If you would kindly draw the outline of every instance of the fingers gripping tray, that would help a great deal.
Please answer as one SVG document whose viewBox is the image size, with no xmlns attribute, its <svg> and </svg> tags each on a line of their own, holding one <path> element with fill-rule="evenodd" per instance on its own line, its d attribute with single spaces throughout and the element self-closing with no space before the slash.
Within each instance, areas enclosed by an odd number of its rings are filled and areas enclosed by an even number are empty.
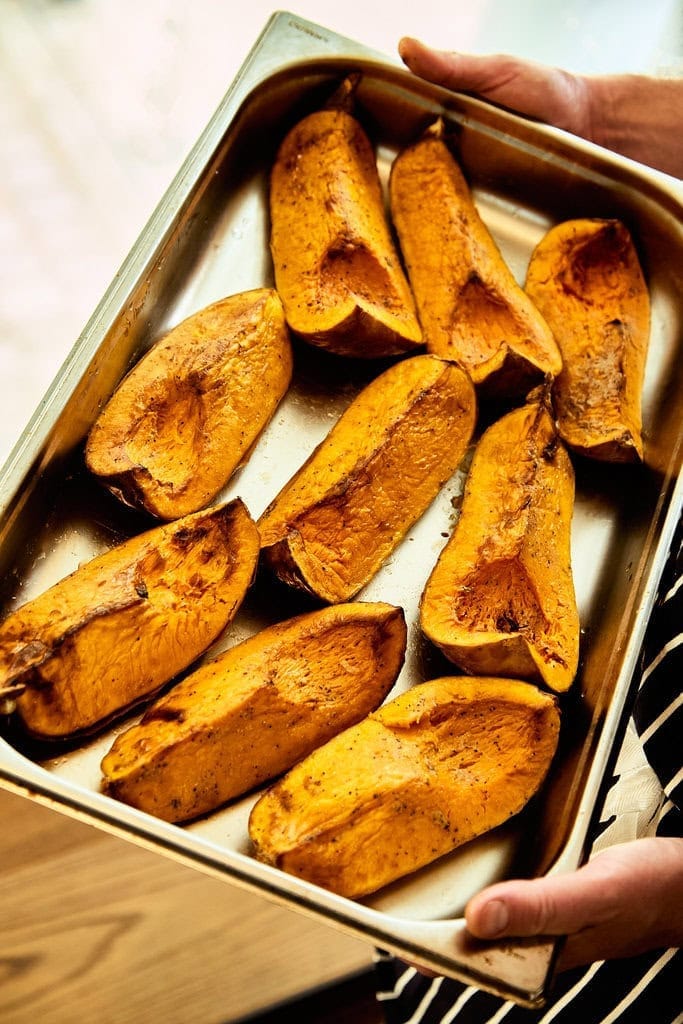
<svg viewBox="0 0 683 1024">
<path fill-rule="evenodd" d="M 463 913 L 468 897 L 499 878 L 573 870 L 587 857 L 587 835 L 600 807 L 630 706 L 639 651 L 682 500 L 679 479 L 683 358 L 683 213 L 679 184 L 589 144 L 482 103 L 420 82 L 382 56 L 285 12 L 272 17 L 209 124 L 153 215 L 9 458 L 0 478 L 0 549 L 3 620 L 88 562 L 159 528 L 185 551 L 201 535 L 201 546 L 182 589 L 214 625 L 197 639 L 196 617 L 175 622 L 164 669 L 133 693 L 129 705 L 62 736 L 37 735 L 20 716 L 22 683 L 5 686 L 0 751 L 0 781 L 6 788 L 314 917 L 418 963 L 529 1005 L 542 1004 L 552 977 L 559 939 L 477 943 L 466 934 Z M 580 622 L 579 664 L 573 685 L 558 698 L 562 721 L 555 756 L 543 785 L 519 814 L 373 893 L 352 899 L 257 859 L 248 831 L 249 817 L 267 782 L 186 823 L 174 823 L 121 801 L 103 788 L 100 765 L 117 736 L 135 724 L 155 693 L 252 637 L 319 606 L 316 596 L 253 566 L 256 522 L 360 393 L 383 372 L 422 350 L 411 311 L 406 314 L 398 350 L 360 358 L 346 349 L 353 332 L 344 327 L 342 353 L 316 344 L 320 331 L 292 338 L 293 365 L 278 370 L 283 398 L 242 454 L 239 466 L 213 500 L 213 507 L 227 507 L 237 535 L 226 539 L 240 555 L 236 582 L 232 555 L 223 557 L 200 509 L 191 522 L 160 524 L 139 501 L 126 501 L 87 467 L 84 448 L 93 425 L 121 381 L 154 344 L 191 316 L 231 295 L 276 289 L 270 246 L 269 178 L 280 142 L 295 124 L 324 105 L 348 76 L 354 77 L 354 112 L 371 141 L 384 197 L 392 162 L 439 118 L 454 142 L 479 213 L 516 280 L 522 285 L 532 250 L 553 225 L 574 218 L 615 218 L 627 225 L 640 257 L 651 301 L 651 329 L 642 393 L 644 456 L 637 464 L 607 464 L 574 457 L 575 495 L 571 533 L 571 562 Z M 386 700 L 459 670 L 425 637 L 420 626 L 420 599 L 433 566 L 458 520 L 469 462 L 468 454 L 451 467 L 353 600 L 401 610 L 406 625 L 405 658 Z M 122 645 L 137 643 L 133 621 L 143 633 L 155 626 L 134 609 L 179 599 L 170 587 L 161 594 L 139 578 L 139 561 L 129 560 L 103 572 L 118 581 L 114 627 Z M 65 624 L 58 643 L 75 658 L 80 649 L 66 596 L 57 603 Z M 204 605 L 210 565 L 231 590 Z M 89 622 L 95 646 L 102 641 L 106 618 L 101 603 Z M 46 678 L 35 641 L 28 654 L 33 671 Z M 163 544 L 152 541 L 148 561 L 165 557 Z M 240 342 L 248 359 L 248 330 L 241 325 Z M 96 657 L 87 672 L 102 674 Z M 193 396 L 203 388 L 196 370 Z M 258 368 L 247 389 L 258 388 Z M 484 428 L 475 429 L 468 453 Z M 373 344 L 386 336 L 373 328 Z"/>
</svg>

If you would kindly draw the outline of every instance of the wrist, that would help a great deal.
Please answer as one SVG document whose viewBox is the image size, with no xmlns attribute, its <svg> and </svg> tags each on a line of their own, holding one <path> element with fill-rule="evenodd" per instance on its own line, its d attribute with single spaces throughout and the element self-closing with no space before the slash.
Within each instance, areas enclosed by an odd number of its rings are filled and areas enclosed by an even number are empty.
<svg viewBox="0 0 683 1024">
<path fill-rule="evenodd" d="M 678 177 L 683 177 L 683 148 L 680 144 L 681 128 L 683 124 L 683 79 L 660 79 L 643 75 L 609 75 L 583 78 L 587 92 L 588 127 L 586 137 L 611 150 Z"/>
</svg>

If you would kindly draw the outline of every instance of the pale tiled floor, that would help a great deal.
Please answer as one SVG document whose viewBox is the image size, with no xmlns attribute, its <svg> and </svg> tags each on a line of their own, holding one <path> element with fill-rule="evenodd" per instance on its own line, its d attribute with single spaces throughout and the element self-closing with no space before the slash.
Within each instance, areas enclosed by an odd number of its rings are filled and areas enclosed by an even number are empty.
<svg viewBox="0 0 683 1024">
<path fill-rule="evenodd" d="M 0 464 L 4 459 L 180 163 L 208 119 L 274 7 L 260 0 L 238 5 L 225 0 L 0 0 L 0 403 Z M 541 0 L 458 0 L 446 6 L 442 0 L 378 0 L 373 4 L 352 0 L 302 0 L 289 6 L 298 14 L 388 53 L 394 53 L 398 37 L 409 32 L 441 45 L 483 52 L 505 50 L 579 70 L 599 73 L 623 70 L 668 73 L 682 70 L 683 38 L 681 0 L 568 0 L 560 6 Z M 364 961 L 348 946 L 346 966 Z"/>
</svg>

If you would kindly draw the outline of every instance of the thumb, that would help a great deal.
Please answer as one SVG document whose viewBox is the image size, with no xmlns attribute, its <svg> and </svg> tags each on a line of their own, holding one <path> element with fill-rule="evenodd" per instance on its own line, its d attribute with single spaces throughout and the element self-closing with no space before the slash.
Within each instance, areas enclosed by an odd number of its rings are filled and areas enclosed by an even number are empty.
<svg viewBox="0 0 683 1024">
<path fill-rule="evenodd" d="M 560 969 L 600 960 L 632 956 L 650 949 L 678 946 L 683 942 L 683 839 L 671 837 L 647 837 L 616 845 L 601 852 L 576 871 L 532 880 L 514 880 L 495 884 L 473 897 L 465 909 L 466 924 L 472 934 L 484 940 L 509 936 L 569 936 L 560 959 Z"/>
<path fill-rule="evenodd" d="M 571 884 L 567 884 L 568 876 L 559 875 L 530 880 L 517 880 L 495 884 L 478 894 L 467 904 L 465 915 L 468 929 L 475 936 L 484 939 L 491 939 L 505 936 L 568 935 L 603 917 L 608 910 L 605 899 L 605 880 L 598 873 L 583 869 L 571 875 Z"/>
</svg>

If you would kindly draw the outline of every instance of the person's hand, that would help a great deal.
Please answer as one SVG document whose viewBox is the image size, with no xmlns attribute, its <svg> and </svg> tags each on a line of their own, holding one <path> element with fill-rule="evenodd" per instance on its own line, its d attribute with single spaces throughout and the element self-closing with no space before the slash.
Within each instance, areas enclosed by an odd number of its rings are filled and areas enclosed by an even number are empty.
<svg viewBox="0 0 683 1024">
<path fill-rule="evenodd" d="M 565 71 L 506 55 L 478 56 L 433 49 L 414 39 L 404 37 L 399 44 L 399 53 L 406 66 L 419 77 L 449 89 L 475 94 L 522 114 L 545 122 L 591 140 L 590 105 L 586 79 Z"/>
<path fill-rule="evenodd" d="M 640 839 L 607 848 L 575 872 L 531 880 L 514 880 L 497 883 L 483 890 L 469 901 L 464 914 L 468 930 L 480 939 L 532 936 L 568 936 L 557 969 L 563 970 L 601 960 L 624 958 L 663 947 L 680 946 L 683 939 L 683 838 L 653 837 Z"/>
<path fill-rule="evenodd" d="M 683 79 L 669 79 L 633 74 L 593 76 L 581 75 L 508 55 L 478 56 L 434 49 L 412 38 L 403 38 L 399 44 L 399 54 L 409 69 L 423 79 L 452 90 L 472 93 L 519 113 L 547 123 L 673 175 L 683 178 L 683 145 L 680 140 L 683 121 Z"/>
</svg>

